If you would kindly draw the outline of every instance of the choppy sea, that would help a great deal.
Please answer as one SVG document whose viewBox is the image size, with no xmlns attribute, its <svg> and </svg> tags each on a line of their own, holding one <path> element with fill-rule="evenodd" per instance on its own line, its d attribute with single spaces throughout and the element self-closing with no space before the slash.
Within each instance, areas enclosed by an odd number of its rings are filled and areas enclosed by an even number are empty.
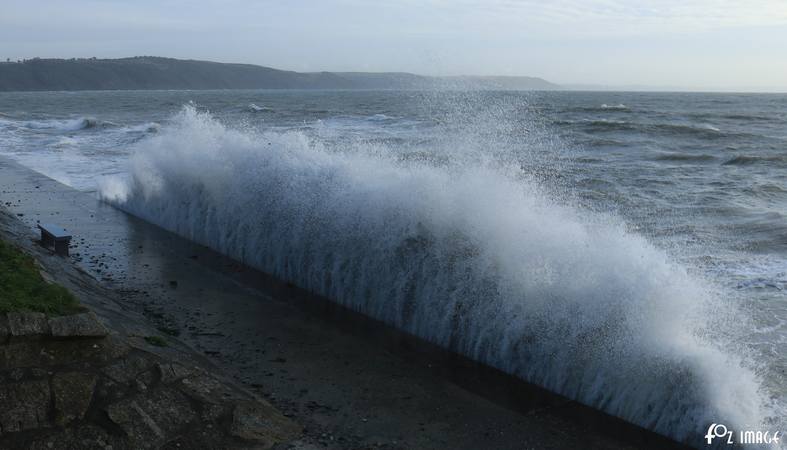
<svg viewBox="0 0 787 450">
<path fill-rule="evenodd" d="M 408 332 L 665 435 L 695 445 L 711 423 L 723 423 L 735 429 L 787 430 L 787 95 L 744 94 L 582 92 L 207 91 L 0 93 L 0 153 L 77 189 L 87 191 L 131 213 Z"/>
</svg>

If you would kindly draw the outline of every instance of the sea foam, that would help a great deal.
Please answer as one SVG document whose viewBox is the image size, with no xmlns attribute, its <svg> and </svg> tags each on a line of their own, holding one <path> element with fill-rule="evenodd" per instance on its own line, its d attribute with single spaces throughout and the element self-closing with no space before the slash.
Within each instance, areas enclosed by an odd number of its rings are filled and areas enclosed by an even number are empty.
<svg viewBox="0 0 787 450">
<path fill-rule="evenodd" d="M 742 315 L 668 255 L 614 219 L 556 202 L 535 182 L 494 165 L 457 163 L 436 165 L 392 156 L 378 148 L 342 152 L 300 132 L 251 132 L 227 128 L 207 113 L 186 105 L 160 133 L 138 143 L 126 176 L 104 180 L 102 198 L 129 212 L 250 265 L 423 338 L 571 398 L 667 436 L 699 446 L 709 423 L 724 423 L 735 429 L 763 427 L 772 416 L 753 362 L 718 329 L 745 325 Z"/>
</svg>

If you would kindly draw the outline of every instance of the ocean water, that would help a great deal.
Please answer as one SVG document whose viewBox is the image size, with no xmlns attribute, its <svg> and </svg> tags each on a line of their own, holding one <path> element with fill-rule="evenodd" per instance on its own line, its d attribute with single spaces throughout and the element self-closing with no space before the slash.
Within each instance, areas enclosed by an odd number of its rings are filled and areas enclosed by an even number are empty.
<svg viewBox="0 0 787 450">
<path fill-rule="evenodd" d="M 0 153 L 149 221 L 418 336 L 655 431 L 699 447 L 710 423 L 723 423 L 734 429 L 786 430 L 787 421 L 787 95 L 541 92 L 162 91 L 158 92 L 0 93 Z"/>
</svg>

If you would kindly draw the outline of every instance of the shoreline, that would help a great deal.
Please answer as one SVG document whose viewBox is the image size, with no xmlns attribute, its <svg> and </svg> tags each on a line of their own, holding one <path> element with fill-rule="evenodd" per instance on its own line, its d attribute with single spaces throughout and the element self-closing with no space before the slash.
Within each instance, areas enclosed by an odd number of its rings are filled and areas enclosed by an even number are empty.
<svg viewBox="0 0 787 450">
<path fill-rule="evenodd" d="M 67 291 L 72 302 L 69 309 L 39 311 L 42 299 L 15 306 L 7 304 L 0 316 L 0 439 L 0 447 L 12 449 L 56 449 L 95 448 L 136 449 L 177 448 L 268 449 L 296 441 L 301 433 L 300 426 L 244 386 L 229 377 L 207 359 L 176 339 L 165 337 L 142 316 L 121 307 L 116 293 L 101 285 L 66 259 L 39 245 L 28 228 L 0 206 L 0 242 L 21 259 L 29 260 L 38 279 L 27 278 L 25 283 Z M 8 278 L 1 288 L 17 287 L 21 299 L 25 291 Z M 5 273 L 21 276 L 19 266 L 4 268 Z"/>
<path fill-rule="evenodd" d="M 27 245 L 36 219 L 56 222 L 75 234 L 71 260 L 77 268 L 121 296 L 122 310 L 113 314 L 139 314 L 162 331 L 173 335 L 306 428 L 303 448 L 546 448 L 683 448 L 677 443 L 449 352 L 277 280 L 124 213 L 9 160 L 0 157 L 0 200 L 11 211 L 9 219 L 25 223 L 11 238 Z"/>
</svg>

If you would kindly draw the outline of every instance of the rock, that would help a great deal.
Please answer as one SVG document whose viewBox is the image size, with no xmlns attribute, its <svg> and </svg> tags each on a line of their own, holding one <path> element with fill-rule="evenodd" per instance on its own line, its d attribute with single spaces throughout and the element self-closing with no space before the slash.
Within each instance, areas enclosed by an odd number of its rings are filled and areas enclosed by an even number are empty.
<svg viewBox="0 0 787 450">
<path fill-rule="evenodd" d="M 25 373 L 24 369 L 18 368 L 16 368 L 12 370 L 8 374 L 11 379 L 15 381 L 19 381 L 24 377 Z"/>
<path fill-rule="evenodd" d="M 10 331 L 7 317 L 3 315 L 0 315 L 0 343 L 4 343 L 10 335 Z"/>
<path fill-rule="evenodd" d="M 126 448 L 122 443 L 119 438 L 111 435 L 98 426 L 92 425 L 79 426 L 79 427 L 66 429 L 56 434 L 48 435 L 30 443 L 28 450 L 72 450 L 76 449 L 87 450 L 108 450 L 112 449 L 119 450 Z"/>
<path fill-rule="evenodd" d="M 208 403 L 203 403 L 202 406 L 200 416 L 202 420 L 210 422 L 215 421 L 223 416 L 228 415 L 231 409 L 232 405 L 227 403 L 216 404 Z"/>
<path fill-rule="evenodd" d="M 203 404 L 201 417 L 202 415 L 203 420 L 212 421 L 224 416 L 228 415 L 232 412 L 233 403 L 244 398 L 233 390 L 226 384 L 204 373 L 200 373 L 182 379 L 176 386 L 193 399 Z"/>
<path fill-rule="evenodd" d="M 55 420 L 58 425 L 64 426 L 73 421 L 82 419 L 90 405 L 96 384 L 96 375 L 77 372 L 57 373 L 52 379 L 52 386 L 55 403 Z"/>
<path fill-rule="evenodd" d="M 51 329 L 52 336 L 59 337 L 103 337 L 108 335 L 108 330 L 98 320 L 92 312 L 83 313 L 53 318 L 49 319 L 49 325 Z"/>
<path fill-rule="evenodd" d="M 48 367 L 69 364 L 80 361 L 90 360 L 96 363 L 103 363 L 122 355 L 128 351 L 128 347 L 118 340 L 110 337 L 99 339 L 62 340 L 42 340 L 32 341 L 26 340 L 0 346 L 0 370 L 19 367 Z"/>
<path fill-rule="evenodd" d="M 20 342 L 0 346 L 0 370 L 5 369 L 21 367 L 41 366 L 45 366 L 49 364 L 52 358 L 41 345 L 39 345 L 35 342 Z"/>
<path fill-rule="evenodd" d="M 11 335 L 15 337 L 36 336 L 49 334 L 49 328 L 46 315 L 42 313 L 26 312 L 9 312 L 7 316 L 9 330 Z"/>
<path fill-rule="evenodd" d="M 39 368 L 32 368 L 31 371 L 31 375 L 36 378 L 41 378 L 45 377 L 50 374 L 46 370 Z"/>
<path fill-rule="evenodd" d="M 270 448 L 277 444 L 291 441 L 299 437 L 301 433 L 300 426 L 286 418 L 269 404 L 263 403 L 241 402 L 234 407 L 230 434 L 243 439 L 256 442 L 263 448 Z"/>
<path fill-rule="evenodd" d="M 202 402 L 215 404 L 222 403 L 229 401 L 238 400 L 242 398 L 225 384 L 212 377 L 205 374 L 199 374 L 182 379 L 180 383 L 181 389 L 188 395 Z"/>
<path fill-rule="evenodd" d="M 105 363 L 110 360 L 127 355 L 130 352 L 131 348 L 120 336 L 112 335 L 108 335 L 106 338 L 102 339 L 98 345 L 102 350 L 101 354 Z"/>
<path fill-rule="evenodd" d="M 164 432 L 146 412 L 134 400 L 128 400 L 122 402 L 110 405 L 107 410 L 109 418 L 122 429 L 131 442 L 137 445 L 141 448 L 156 448 L 161 446 L 165 440 L 165 436 Z"/>
<path fill-rule="evenodd" d="M 134 447 L 141 448 L 159 448 L 170 437 L 177 435 L 184 427 L 195 420 L 196 416 L 185 396 L 172 389 L 161 389 L 146 395 L 123 400 L 108 407 L 107 412 L 110 419 L 122 429 L 129 438 Z"/>
<path fill-rule="evenodd" d="M 174 389 L 166 388 L 160 388 L 151 392 L 140 401 L 141 405 L 160 426 L 168 433 L 174 433 L 179 431 L 185 426 L 195 421 L 197 417 L 195 412 L 192 408 L 191 404 L 186 396 Z"/>
<path fill-rule="evenodd" d="M 320 450 L 324 449 L 324 445 L 319 446 L 313 443 L 306 440 L 296 440 L 298 441 L 291 442 L 287 448 L 289 450 Z"/>
<path fill-rule="evenodd" d="M 194 370 L 188 368 L 176 363 L 159 363 L 157 365 L 162 383 L 168 384 L 193 374 Z"/>
<path fill-rule="evenodd" d="M 149 359 L 136 355 L 132 355 L 110 366 L 104 368 L 103 372 L 112 379 L 117 382 L 127 384 L 135 380 L 142 374 L 150 369 L 153 363 Z"/>
<path fill-rule="evenodd" d="M 50 398 L 49 383 L 43 380 L 7 384 L 0 387 L 0 427 L 2 434 L 32 429 L 42 428 L 51 426 L 48 417 Z"/>
</svg>

